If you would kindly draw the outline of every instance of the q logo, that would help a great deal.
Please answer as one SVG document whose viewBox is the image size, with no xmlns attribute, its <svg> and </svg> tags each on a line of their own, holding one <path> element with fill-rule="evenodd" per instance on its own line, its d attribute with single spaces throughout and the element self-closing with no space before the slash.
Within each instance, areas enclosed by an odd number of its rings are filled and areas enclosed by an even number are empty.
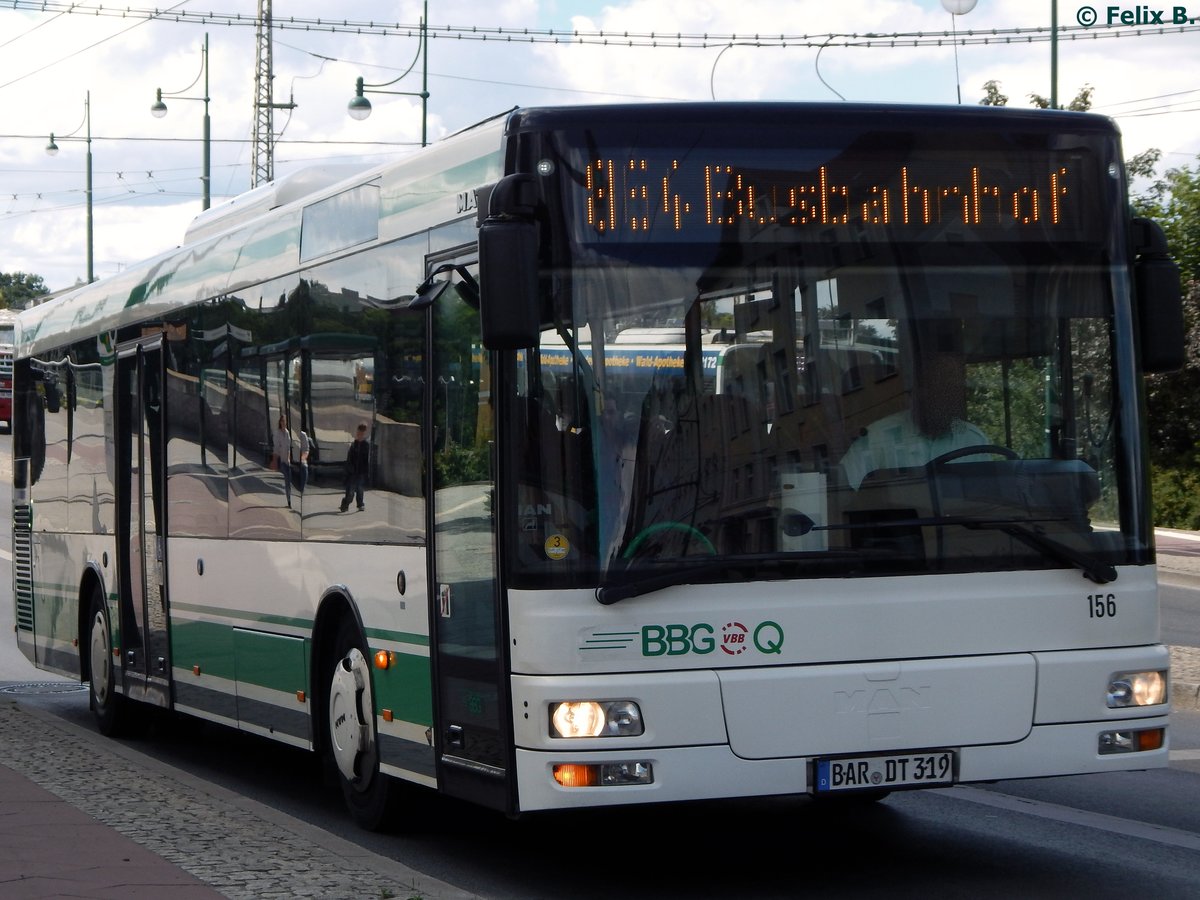
<svg viewBox="0 0 1200 900">
<path fill-rule="evenodd" d="M 781 654 L 784 641 L 784 633 L 782 628 L 778 623 L 768 620 L 759 624 L 756 628 L 753 636 L 756 649 L 763 653 L 776 654 Z"/>
</svg>

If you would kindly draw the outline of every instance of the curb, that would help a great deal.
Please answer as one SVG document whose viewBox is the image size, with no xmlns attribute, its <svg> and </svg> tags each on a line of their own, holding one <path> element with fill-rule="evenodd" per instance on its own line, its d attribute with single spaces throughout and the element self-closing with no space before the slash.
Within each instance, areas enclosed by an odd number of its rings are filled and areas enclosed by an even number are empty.
<svg viewBox="0 0 1200 900">
<path fill-rule="evenodd" d="M 1171 681 L 1171 709 L 1200 710 L 1200 684 Z"/>
<path fill-rule="evenodd" d="M 1181 645 L 1168 646 L 1170 657 L 1170 700 L 1172 709 L 1200 710 L 1200 648 Z"/>
</svg>

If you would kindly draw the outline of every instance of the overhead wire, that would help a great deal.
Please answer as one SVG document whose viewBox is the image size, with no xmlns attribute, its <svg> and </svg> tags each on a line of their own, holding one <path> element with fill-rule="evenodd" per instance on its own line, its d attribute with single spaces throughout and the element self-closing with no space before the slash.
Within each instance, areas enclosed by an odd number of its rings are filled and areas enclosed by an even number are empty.
<svg viewBox="0 0 1200 900">
<path fill-rule="evenodd" d="M 386 36 L 427 34 L 431 40 L 444 39 L 519 43 L 586 44 L 615 47 L 688 48 L 717 48 L 732 42 L 748 41 L 757 46 L 800 46 L 814 48 L 837 40 L 836 46 L 881 47 L 930 46 L 956 42 L 963 45 L 978 44 L 1031 43 L 1051 40 L 1056 34 L 1047 26 L 997 28 L 953 34 L 949 31 L 909 32 L 727 34 L 613 31 L 469 25 L 432 25 L 417 23 L 388 23 L 371 20 L 327 19 L 316 17 L 272 16 L 271 29 Z M 125 18 L 135 17 L 204 25 L 258 26 L 257 14 L 202 12 L 178 9 L 182 2 L 166 10 L 82 4 L 65 0 L 6 0 L 6 7 L 18 10 L 41 12 L 53 11 Z M 1200 31 L 1200 24 L 1130 26 L 1098 24 L 1057 27 L 1058 40 L 1102 39 Z"/>
<path fill-rule="evenodd" d="M 122 29 L 104 37 L 61 58 L 48 62 L 37 68 L 0 85 L 0 89 L 6 88 L 23 80 L 73 58 L 149 22 L 153 18 L 147 18 L 126 28 Z M 74 4 L 69 4 L 70 8 L 63 11 L 69 13 L 78 11 Z M 185 4 L 189 0 L 183 0 L 168 9 L 174 9 Z M 49 2 L 43 6 L 50 6 Z"/>
</svg>

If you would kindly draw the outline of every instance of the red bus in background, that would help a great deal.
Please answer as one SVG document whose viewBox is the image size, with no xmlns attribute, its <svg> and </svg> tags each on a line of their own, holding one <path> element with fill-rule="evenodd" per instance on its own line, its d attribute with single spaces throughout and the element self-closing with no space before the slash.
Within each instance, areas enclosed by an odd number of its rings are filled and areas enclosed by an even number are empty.
<svg viewBox="0 0 1200 900">
<path fill-rule="evenodd" d="M 15 313 L 7 310 L 0 310 L 0 426 L 6 431 L 11 431 L 12 418 L 13 376 L 13 350 Z"/>
</svg>

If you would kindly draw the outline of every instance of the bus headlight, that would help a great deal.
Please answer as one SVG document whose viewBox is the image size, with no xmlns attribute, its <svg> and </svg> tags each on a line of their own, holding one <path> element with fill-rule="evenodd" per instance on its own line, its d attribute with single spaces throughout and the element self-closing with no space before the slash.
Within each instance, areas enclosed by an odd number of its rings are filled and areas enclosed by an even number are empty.
<svg viewBox="0 0 1200 900">
<path fill-rule="evenodd" d="M 1109 708 L 1122 708 L 1163 704 L 1166 700 L 1167 690 L 1167 678 L 1166 671 L 1156 671 L 1121 673 L 1113 676 L 1107 688 L 1106 702 Z"/>
<path fill-rule="evenodd" d="M 620 737 L 641 735 L 644 730 L 640 709 L 635 701 L 627 700 L 613 701 L 563 701 L 550 705 L 550 737 L 557 738 Z"/>
</svg>

